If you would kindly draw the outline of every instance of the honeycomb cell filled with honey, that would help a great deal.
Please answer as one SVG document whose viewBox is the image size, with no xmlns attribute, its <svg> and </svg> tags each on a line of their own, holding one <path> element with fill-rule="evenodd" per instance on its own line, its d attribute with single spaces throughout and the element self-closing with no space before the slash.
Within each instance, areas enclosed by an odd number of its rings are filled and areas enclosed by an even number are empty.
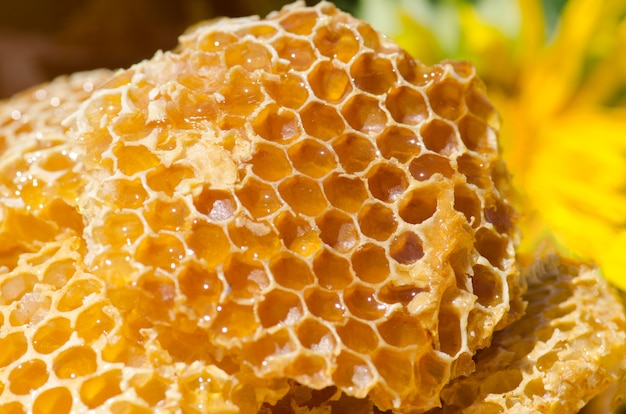
<svg viewBox="0 0 626 414">
<path fill-rule="evenodd" d="M 224 19 L 197 25 L 180 37 L 179 47 L 123 70 L 80 73 L 22 93 L 0 104 L 0 412 L 70 413 L 91 410 L 116 413 L 172 412 L 279 413 L 353 409 L 368 412 L 416 413 L 480 403 L 485 390 L 474 390 L 460 401 L 451 392 L 482 373 L 484 357 L 521 324 L 544 339 L 551 335 L 528 320 L 539 311 L 556 320 L 563 315 L 526 291 L 526 276 L 520 273 L 516 253 L 516 215 L 507 199 L 508 177 L 497 148 L 498 118 L 471 64 L 447 61 L 427 68 L 386 37 L 325 1 L 312 8 L 297 2 L 264 18 Z M 624 322 L 607 287 L 599 292 L 619 329 Z M 524 373 L 511 364 L 508 382 L 490 392 L 503 395 Z M 573 385 L 567 397 L 585 401 L 601 388 L 588 386 L 583 392 Z M 566 301 L 571 282 L 563 282 L 552 295 Z M 608 382 L 615 374 L 598 370 L 598 384 Z M 614 335 L 615 350 L 624 345 L 623 335 Z M 600 362 L 616 357 L 612 351 L 598 356 Z M 545 367 L 554 366 L 554 354 L 543 359 Z"/>
</svg>

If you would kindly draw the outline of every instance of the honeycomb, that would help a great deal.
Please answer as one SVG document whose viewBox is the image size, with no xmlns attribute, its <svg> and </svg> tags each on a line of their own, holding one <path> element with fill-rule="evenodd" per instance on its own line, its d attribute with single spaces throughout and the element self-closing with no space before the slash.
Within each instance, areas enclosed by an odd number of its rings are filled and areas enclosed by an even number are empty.
<svg viewBox="0 0 626 414">
<path fill-rule="evenodd" d="M 519 397 L 472 385 L 482 374 L 503 368 L 484 357 L 490 352 L 509 354 L 507 337 L 516 344 L 536 327 L 528 320 L 545 311 L 545 323 L 566 315 L 550 309 L 560 306 L 579 294 L 571 277 L 548 291 L 553 299 L 549 304 L 529 294 L 515 254 L 517 240 L 516 215 L 507 200 L 509 177 L 497 150 L 498 117 L 470 63 L 448 61 L 427 68 L 368 25 L 324 2 L 310 8 L 298 2 L 264 18 L 224 19 L 197 25 L 180 37 L 179 47 L 123 70 L 79 73 L 24 92 L 0 104 L 0 413 L 110 412 L 115 413 L 183 412 L 190 413 L 421 412 L 465 408 L 491 394 L 502 407 Z M 623 329 L 620 305 L 597 279 L 577 284 L 594 288 L 606 313 L 592 314 L 603 323 L 583 325 L 562 334 L 584 348 L 597 325 Z M 587 401 L 616 375 L 597 368 L 586 387 L 564 383 L 566 398 Z M 589 356 L 603 363 L 615 355 L 606 348 Z M 623 336 L 605 334 L 602 344 L 625 344 Z M 577 360 L 585 356 L 556 351 L 550 355 Z M 508 360 L 506 369 L 527 373 Z"/>
</svg>

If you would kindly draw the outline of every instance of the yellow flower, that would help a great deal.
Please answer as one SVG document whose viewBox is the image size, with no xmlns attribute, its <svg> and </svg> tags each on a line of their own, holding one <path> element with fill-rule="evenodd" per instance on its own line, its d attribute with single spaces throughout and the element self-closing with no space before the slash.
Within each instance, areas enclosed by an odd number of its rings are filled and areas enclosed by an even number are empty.
<svg viewBox="0 0 626 414">
<path fill-rule="evenodd" d="M 626 0 L 569 0 L 552 16 L 542 5 L 556 5 L 560 3 L 535 0 L 432 1 L 424 0 L 367 0 L 360 3 L 360 14 L 385 30 L 410 52 L 426 63 L 433 63 L 444 58 L 468 59 L 474 63 L 503 119 L 501 134 L 503 154 L 513 175 L 514 185 L 518 192 L 517 206 L 522 214 L 520 225 L 523 233 L 522 251 L 529 252 L 548 239 L 565 254 L 594 260 L 613 284 L 626 290 Z"/>
</svg>

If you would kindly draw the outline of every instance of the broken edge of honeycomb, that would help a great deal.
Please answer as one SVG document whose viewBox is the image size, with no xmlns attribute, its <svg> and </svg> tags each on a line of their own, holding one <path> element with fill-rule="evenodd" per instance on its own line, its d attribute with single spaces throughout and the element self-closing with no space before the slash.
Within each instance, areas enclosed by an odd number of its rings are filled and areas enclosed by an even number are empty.
<svg viewBox="0 0 626 414">
<path fill-rule="evenodd" d="M 455 380 L 442 391 L 445 413 L 465 412 L 470 413 L 517 413 L 538 412 L 546 413 L 577 412 L 590 400 L 624 376 L 624 363 L 626 352 L 626 322 L 623 305 L 615 291 L 602 277 L 597 268 L 555 256 L 549 255 L 530 266 L 526 271 L 528 279 L 528 290 L 524 297 L 528 303 L 526 314 L 518 321 L 496 334 L 490 347 L 478 352 L 475 358 L 476 371 L 468 377 Z"/>
</svg>

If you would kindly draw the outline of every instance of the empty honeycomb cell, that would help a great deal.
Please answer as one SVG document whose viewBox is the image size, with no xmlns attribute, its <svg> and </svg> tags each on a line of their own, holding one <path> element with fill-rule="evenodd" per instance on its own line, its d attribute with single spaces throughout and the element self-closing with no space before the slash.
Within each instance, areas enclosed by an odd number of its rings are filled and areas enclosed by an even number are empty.
<svg viewBox="0 0 626 414">
<path fill-rule="evenodd" d="M 468 183 L 475 185 L 480 188 L 484 189 L 491 185 L 492 183 L 488 175 L 485 174 L 485 170 L 489 167 L 488 163 L 484 160 L 469 153 L 466 153 L 457 158 L 457 161 L 459 172 L 463 174 L 466 178 Z"/>
<path fill-rule="evenodd" d="M 446 156 L 450 155 L 459 149 L 459 144 L 456 130 L 451 122 L 438 118 L 434 118 L 420 128 L 420 133 L 425 147 L 432 151 Z"/>
<path fill-rule="evenodd" d="M 317 28 L 313 41 L 318 51 L 323 55 L 330 58 L 339 60 L 346 63 L 350 61 L 358 52 L 360 47 L 359 41 L 357 36 L 352 29 L 338 22 L 324 25 L 321 27 Z"/>
<path fill-rule="evenodd" d="M 199 259 L 205 260 L 208 266 L 212 268 L 223 262 L 230 252 L 231 247 L 230 242 L 224 231 L 221 227 L 206 221 L 197 220 L 192 227 L 191 231 L 186 240 L 188 246 Z"/>
<path fill-rule="evenodd" d="M 36 398 L 33 404 L 33 414 L 70 414 L 73 403 L 73 398 L 71 392 L 65 387 L 61 386 L 48 389 L 40 393 Z"/>
<path fill-rule="evenodd" d="M 26 294 L 32 291 L 34 286 L 38 281 L 37 276 L 30 274 L 20 274 L 7 279 L 0 285 L 0 300 L 3 305 L 8 305 L 21 299 Z"/>
<path fill-rule="evenodd" d="M 52 368 L 58 378 L 74 378 L 93 374 L 98 369 L 97 358 L 96 354 L 92 348 L 85 346 L 74 346 L 63 351 L 55 356 Z"/>
<path fill-rule="evenodd" d="M 356 130 L 368 134 L 377 134 L 384 130 L 388 120 L 385 111 L 381 108 L 379 100 L 369 96 L 360 94 L 352 96 L 343 106 L 342 111 L 344 118 L 349 125 Z"/>
<path fill-rule="evenodd" d="M 394 158 L 403 163 L 405 163 L 409 161 L 419 154 L 421 150 L 421 145 L 420 141 L 414 132 L 409 129 L 393 125 L 387 128 L 377 137 L 376 142 L 382 156 L 388 159 Z"/>
<path fill-rule="evenodd" d="M 486 208 L 485 211 L 485 217 L 487 221 L 494 225 L 497 232 L 501 234 L 505 234 L 509 233 L 513 230 L 514 226 L 512 219 L 516 214 L 511 207 L 497 200 L 496 200 L 493 205 Z"/>
<path fill-rule="evenodd" d="M 286 288 L 298 291 L 302 291 L 307 286 L 313 283 L 314 279 L 312 271 L 310 269 L 309 264 L 290 252 L 282 252 L 272 258 L 269 265 L 272 276 L 277 283 Z"/>
<path fill-rule="evenodd" d="M 476 196 L 475 192 L 466 186 L 461 184 L 455 185 L 454 192 L 454 209 L 464 214 L 467 221 L 469 223 L 474 227 L 478 227 L 481 223 L 482 214 L 483 208 L 480 199 Z"/>
<path fill-rule="evenodd" d="M 317 283 L 322 287 L 333 290 L 338 289 L 343 289 L 349 285 L 354 278 L 351 269 L 350 262 L 342 256 L 336 254 L 325 248 L 316 255 L 313 264 L 313 269 L 317 279 Z"/>
<path fill-rule="evenodd" d="M 268 143 L 259 143 L 250 161 L 249 161 L 252 167 L 252 172 L 261 179 L 269 181 L 278 181 L 290 175 L 292 171 L 292 166 L 283 149 Z"/>
<path fill-rule="evenodd" d="M 227 340 L 234 340 L 238 341 L 251 335 L 256 331 L 259 324 L 257 320 L 256 313 L 252 306 L 242 305 L 229 301 L 221 305 L 218 305 L 216 315 L 212 323 L 211 328 L 212 332 L 218 339 Z"/>
<path fill-rule="evenodd" d="M 397 122 L 409 125 L 418 125 L 426 119 L 429 115 L 428 108 L 424 97 L 421 92 L 413 88 L 406 86 L 401 86 L 390 91 L 385 101 L 386 107 L 394 120 Z"/>
<path fill-rule="evenodd" d="M 507 251 L 508 245 L 505 238 L 485 228 L 479 228 L 476 233 L 476 243 L 475 245 L 478 252 L 484 257 L 494 266 L 502 270 L 504 267 L 504 261 L 507 256 Z"/>
<path fill-rule="evenodd" d="M 477 296 L 478 303 L 484 306 L 497 306 L 501 301 L 503 285 L 501 277 L 485 266 L 479 265 L 475 265 L 473 268 L 472 283 L 473 294 Z"/>
<path fill-rule="evenodd" d="M 243 184 L 241 188 L 236 191 L 236 196 L 241 203 L 255 219 L 265 217 L 273 213 L 280 208 L 282 204 L 273 186 L 265 183 L 253 177 L 248 177 Z"/>
<path fill-rule="evenodd" d="M 372 243 L 368 243 L 360 246 L 351 256 L 351 262 L 356 276 L 361 280 L 367 283 L 377 284 L 385 280 L 389 276 L 390 270 L 389 263 L 386 252 L 383 247 Z"/>
<path fill-rule="evenodd" d="M 156 199 L 146 205 L 145 217 L 148 224 L 155 232 L 159 232 L 163 230 L 175 231 L 179 231 L 186 225 L 186 219 L 189 214 L 189 209 L 186 204 L 185 201 L 180 199 L 169 200 Z"/>
<path fill-rule="evenodd" d="M 317 101 L 312 101 L 300 111 L 300 117 L 303 127 L 307 134 L 319 139 L 326 140 L 339 136 L 345 131 L 345 124 L 343 119 L 333 107 Z"/>
<path fill-rule="evenodd" d="M 361 53 L 351 65 L 350 74 L 356 87 L 366 92 L 374 94 L 382 94 L 388 91 L 395 82 L 396 78 L 395 72 L 390 61 L 385 58 L 379 57 L 374 53 Z M 376 39 L 379 36 L 373 35 Z"/>
<path fill-rule="evenodd" d="M 440 309 L 439 320 L 439 350 L 451 356 L 455 356 L 462 348 L 463 333 L 461 330 L 461 321 L 457 312 L 451 307 L 445 307 Z"/>
<path fill-rule="evenodd" d="M 166 400 L 166 393 L 171 384 L 170 381 L 156 374 L 151 375 L 146 373 L 147 374 L 136 374 L 129 380 L 129 384 L 134 388 L 138 396 L 151 406 L 156 406 L 161 401 Z"/>
<path fill-rule="evenodd" d="M 362 206 L 364 202 L 368 197 L 367 189 L 363 180 L 357 177 L 342 175 L 335 173 L 324 180 L 324 192 L 326 197 L 330 204 L 339 209 L 349 213 L 356 213 Z"/>
<path fill-rule="evenodd" d="M 148 195 L 141 182 L 139 179 L 130 180 L 126 179 L 113 179 L 104 183 L 99 191 L 100 197 L 105 200 L 115 200 L 115 203 L 119 204 L 120 208 L 124 208 L 135 209 L 140 208 L 147 198 Z"/>
<path fill-rule="evenodd" d="M 376 291 L 372 288 L 357 284 L 347 288 L 344 294 L 344 298 L 346 306 L 353 315 L 359 318 L 367 320 L 376 320 L 381 318 L 385 313 L 388 306 L 377 299 Z"/>
<path fill-rule="evenodd" d="M 355 133 L 350 133 L 339 137 L 333 141 L 333 148 L 339 160 L 346 172 L 350 173 L 361 172 L 368 168 L 370 164 L 376 157 L 376 147 L 372 144 L 371 140 L 362 135 Z"/>
<path fill-rule="evenodd" d="M 305 176 L 299 175 L 294 176 L 287 178 L 280 183 L 278 187 L 281 198 L 290 206 L 294 213 L 299 213 L 308 216 L 316 216 L 322 212 L 327 208 L 327 202 L 321 189 L 317 181 Z"/>
<path fill-rule="evenodd" d="M 300 126 L 298 122 L 297 117 L 291 110 L 280 107 L 276 105 L 268 105 L 257 115 L 252 124 L 255 132 L 265 139 L 273 142 L 282 143 L 290 142 L 300 135 Z"/>
<path fill-rule="evenodd" d="M 49 296 L 36 292 L 32 292 L 24 295 L 10 314 L 9 321 L 13 326 L 21 326 L 29 323 L 34 324 L 39 322 L 48 312 L 50 308 L 52 300 Z"/>
<path fill-rule="evenodd" d="M 378 241 L 385 241 L 394 233 L 398 225 L 395 215 L 391 209 L 379 202 L 365 204 L 358 215 L 358 222 L 361 233 Z"/>
<path fill-rule="evenodd" d="M 80 337 L 87 341 L 92 341 L 109 332 L 115 327 L 115 321 L 103 310 L 104 304 L 102 303 L 96 303 L 81 311 L 76 320 L 75 325 L 75 330 Z"/>
<path fill-rule="evenodd" d="M 40 325 L 33 336 L 31 343 L 35 351 L 42 354 L 48 354 L 54 351 L 66 343 L 69 339 L 73 331 L 69 320 L 63 317 L 55 317 Z"/>
<path fill-rule="evenodd" d="M 248 73 L 259 69 L 266 70 L 270 69 L 271 65 L 271 55 L 265 45 L 251 41 L 235 42 L 226 47 L 224 55 L 225 57 L 225 63 L 230 67 L 238 65 L 242 66 Z"/>
<path fill-rule="evenodd" d="M 80 397 L 82 401 L 88 408 L 92 409 L 100 406 L 108 399 L 122 392 L 120 388 L 120 382 L 122 378 L 121 370 L 115 369 L 89 379 L 82 383 L 80 390 Z"/>
<path fill-rule="evenodd" d="M 468 149 L 474 151 L 484 151 L 492 146 L 489 142 L 489 140 L 493 139 L 493 132 L 486 122 L 471 114 L 466 114 L 460 121 L 458 126 L 460 135 L 463 142 Z"/>
<path fill-rule="evenodd" d="M 458 120 L 466 111 L 464 99 L 465 90 L 465 86 L 453 78 L 449 77 L 433 84 L 428 88 L 427 93 L 431 108 L 435 113 L 444 118 L 453 121 Z"/>
<path fill-rule="evenodd" d="M 137 260 L 147 266 L 153 266 L 170 270 L 175 269 L 186 255 L 185 248 L 179 238 L 170 234 L 162 233 L 155 236 L 149 236 L 142 239 L 137 248 Z"/>
<path fill-rule="evenodd" d="M 349 94 L 352 90 L 352 85 L 350 77 L 344 68 L 330 60 L 324 60 L 316 65 L 308 74 L 308 82 L 311 89 L 318 98 L 324 101 L 331 102 L 339 102 Z"/>
<path fill-rule="evenodd" d="M 288 155 L 294 168 L 312 178 L 320 178 L 326 175 L 331 171 L 335 169 L 337 163 L 334 156 L 329 148 L 323 143 L 317 140 L 311 139 L 305 139 L 291 146 L 288 150 Z"/>
<path fill-rule="evenodd" d="M 338 293 L 324 289 L 313 287 L 305 291 L 304 294 L 305 301 L 308 309 L 312 314 L 324 320 L 332 322 L 337 322 L 343 319 L 345 311 L 345 307 L 340 298 Z M 299 335 L 303 336 L 304 334 Z"/>
<path fill-rule="evenodd" d="M 244 251 L 246 256 L 263 260 L 269 259 L 277 253 L 281 247 L 280 242 L 280 237 L 270 223 L 259 221 L 255 222 L 243 219 L 240 223 L 230 223 L 228 227 L 228 233 L 234 245 Z"/>
<path fill-rule="evenodd" d="M 437 209 L 439 188 L 433 186 L 429 187 L 422 187 L 406 193 L 402 198 L 399 204 L 398 211 L 399 216 L 406 222 L 412 224 L 420 224 L 427 220 L 434 215 Z"/>
<path fill-rule="evenodd" d="M 146 182 L 150 189 L 159 192 L 164 192 L 166 195 L 171 197 L 179 184 L 185 179 L 194 175 L 191 168 L 181 165 L 175 164 L 168 166 L 160 165 L 146 174 Z"/>
<path fill-rule="evenodd" d="M 319 237 L 318 232 L 306 218 L 298 215 L 294 215 L 290 212 L 286 211 L 277 216 L 274 223 L 279 232 L 279 236 L 285 246 L 289 249 L 303 256 L 307 257 L 316 252 L 317 252 L 322 243 Z"/>
<path fill-rule="evenodd" d="M 346 323 L 337 327 L 337 332 L 343 344 L 352 350 L 360 354 L 369 354 L 373 352 L 377 349 L 379 340 L 377 333 L 373 330 L 371 326 L 367 324 L 351 318 L 347 319 Z"/>
<path fill-rule="evenodd" d="M 386 202 L 393 202 L 402 196 L 408 185 L 408 180 L 404 171 L 398 167 L 388 164 L 381 163 L 371 168 L 367 175 L 368 183 L 368 187 L 372 195 L 379 200 Z"/>
<path fill-rule="evenodd" d="M 333 380 L 337 386 L 348 388 L 356 387 L 367 389 L 369 385 L 374 379 L 374 375 L 370 366 L 362 359 L 351 352 L 343 350 L 337 357 L 336 362 L 336 368 L 333 374 Z"/>
<path fill-rule="evenodd" d="M 421 238 L 415 233 L 411 231 L 406 231 L 392 239 L 389 249 L 389 254 L 394 260 L 401 264 L 413 264 L 424 256 L 423 244 Z"/>
<path fill-rule="evenodd" d="M 101 292 L 102 288 L 101 282 L 94 279 L 79 279 L 72 282 L 64 289 L 64 293 L 63 295 L 57 304 L 57 309 L 62 312 L 66 312 L 71 311 L 81 306 L 84 302 L 85 298 L 92 294 Z"/>
<path fill-rule="evenodd" d="M 423 287 L 409 286 L 396 286 L 392 283 L 388 283 L 380 288 L 378 292 L 378 298 L 383 302 L 392 304 L 395 303 L 399 303 L 406 307 L 418 294 L 428 291 L 428 289 Z"/>
<path fill-rule="evenodd" d="M 312 318 L 304 318 L 296 328 L 297 336 L 301 344 L 308 349 L 330 351 L 336 347 L 337 342 L 333 334 L 330 330 L 328 326 Z M 314 293 L 312 300 L 319 299 Z M 327 296 L 331 292 L 324 292 Z M 322 309 L 320 313 L 325 313 Z"/>
<path fill-rule="evenodd" d="M 320 237 L 323 242 L 338 252 L 346 253 L 355 248 L 359 241 L 358 231 L 352 218 L 347 214 L 335 209 L 330 209 L 317 218 L 316 222 L 320 231 Z"/>
<path fill-rule="evenodd" d="M 393 350 L 389 348 L 381 347 L 377 351 L 373 356 L 373 363 L 377 369 L 378 373 L 382 376 L 388 386 L 395 390 L 404 390 L 410 387 L 414 380 L 413 376 L 412 363 L 407 357 L 400 352 Z"/>
<path fill-rule="evenodd" d="M 429 179 L 436 174 L 441 174 L 443 177 L 450 178 L 455 172 L 447 158 L 431 153 L 424 153 L 412 161 L 408 167 L 412 177 L 419 181 L 424 181 Z"/>
<path fill-rule="evenodd" d="M 276 325 L 280 323 L 291 325 L 301 318 L 303 312 L 300 297 L 294 293 L 284 290 L 276 288 L 265 294 L 263 301 L 258 304 L 258 316 L 263 327 L 268 328 Z"/>
<path fill-rule="evenodd" d="M 417 345 L 418 349 L 430 345 L 431 339 L 427 333 L 414 318 L 403 312 L 394 312 L 384 321 L 377 326 L 379 335 L 386 343 L 395 347 L 403 348 Z"/>
<path fill-rule="evenodd" d="M 127 176 L 131 176 L 138 172 L 148 170 L 160 164 L 160 159 L 149 149 L 143 145 L 129 145 L 119 144 L 113 147 L 113 154 L 115 155 L 117 162 L 117 167 L 121 172 Z"/>
<path fill-rule="evenodd" d="M 224 275 L 229 288 L 229 296 L 236 298 L 254 298 L 269 285 L 269 279 L 265 269 L 261 263 L 255 260 L 249 259 L 242 254 L 231 254 L 225 262 L 223 266 Z"/>
<path fill-rule="evenodd" d="M 39 388 L 47 382 L 49 376 L 46 363 L 39 359 L 34 359 L 21 363 L 12 369 L 9 375 L 9 388 L 12 393 L 18 395 L 25 395 Z"/>
<path fill-rule="evenodd" d="M 26 414 L 26 410 L 25 412 L 23 405 L 19 402 L 7 402 L 9 403 L 1 404 L 0 407 L 0 411 L 4 414 Z"/>
</svg>

